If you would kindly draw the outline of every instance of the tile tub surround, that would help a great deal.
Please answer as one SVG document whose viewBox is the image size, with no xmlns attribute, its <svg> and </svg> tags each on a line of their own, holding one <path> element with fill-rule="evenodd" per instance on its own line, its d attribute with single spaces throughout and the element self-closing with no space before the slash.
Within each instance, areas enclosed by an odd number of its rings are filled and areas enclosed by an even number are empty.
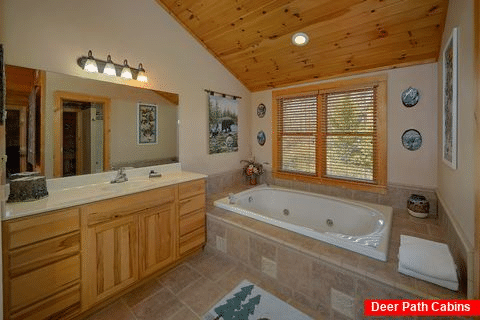
<svg viewBox="0 0 480 320">
<path fill-rule="evenodd" d="M 207 182 L 207 194 L 213 194 L 221 192 L 226 189 L 229 189 L 238 186 L 247 185 L 247 181 L 244 175 L 242 169 L 236 170 L 214 174 L 208 175 Z"/>
<path fill-rule="evenodd" d="M 430 205 L 429 217 L 438 217 L 437 201 L 438 202 L 435 190 L 431 189 L 418 187 L 392 184 L 388 184 L 386 193 L 382 194 L 344 188 L 326 185 L 315 184 L 299 181 L 272 178 L 271 171 L 266 171 L 264 175 L 260 176 L 259 183 L 267 183 L 288 188 L 339 197 L 354 200 L 380 204 L 402 209 L 407 207 L 407 201 L 411 194 L 417 194 L 425 196 Z"/>
<path fill-rule="evenodd" d="M 474 254 L 473 250 L 465 238 L 460 236 L 457 228 L 452 220 L 452 216 L 445 207 L 441 198 L 439 198 L 438 207 L 440 224 L 446 240 L 458 269 L 460 270 L 459 275 L 463 277 L 462 282 L 467 282 L 467 297 L 474 297 L 473 262 L 474 258 L 473 254 Z"/>
<path fill-rule="evenodd" d="M 282 288 L 285 295 L 320 313 L 327 318 L 361 319 L 363 314 L 363 300 L 368 298 L 425 299 L 432 298 L 455 299 L 464 299 L 466 287 L 462 282 L 461 292 L 454 292 L 424 281 L 397 273 L 400 233 L 444 242 L 439 219 L 428 218 L 420 220 L 410 216 L 406 210 L 395 209 L 388 261 L 382 262 L 285 230 L 212 206 L 214 200 L 224 197 L 229 192 L 239 192 L 240 187 L 219 194 L 211 195 L 207 205 L 207 247 L 216 251 L 217 240 L 224 239 L 226 243 L 224 254 L 242 264 L 246 267 L 260 273 L 271 273 L 271 282 Z M 353 301 L 355 308 L 351 311 L 355 316 L 340 314 L 338 306 L 331 306 L 332 296 L 336 291 L 346 295 Z M 271 272 L 272 261 L 276 268 L 275 272 Z M 265 266 L 264 261 L 269 262 L 269 267 Z"/>
</svg>

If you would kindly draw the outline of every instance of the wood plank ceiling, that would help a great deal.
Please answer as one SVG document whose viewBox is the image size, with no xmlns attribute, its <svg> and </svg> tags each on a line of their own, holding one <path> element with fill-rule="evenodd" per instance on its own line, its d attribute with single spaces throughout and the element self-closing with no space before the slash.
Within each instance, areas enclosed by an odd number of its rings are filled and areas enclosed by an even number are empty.
<svg viewBox="0 0 480 320">
<path fill-rule="evenodd" d="M 32 69 L 14 66 L 6 65 L 5 67 L 6 91 L 6 104 L 14 106 L 27 106 L 28 104 L 29 97 L 34 87 L 36 78 L 36 71 Z"/>
<path fill-rule="evenodd" d="M 299 83 L 363 72 L 437 61 L 449 0 L 156 0 L 242 82 L 252 92 Z M 311 40 L 307 45 L 300 47 L 292 45 L 291 38 L 295 32 L 306 32 Z"/>
</svg>

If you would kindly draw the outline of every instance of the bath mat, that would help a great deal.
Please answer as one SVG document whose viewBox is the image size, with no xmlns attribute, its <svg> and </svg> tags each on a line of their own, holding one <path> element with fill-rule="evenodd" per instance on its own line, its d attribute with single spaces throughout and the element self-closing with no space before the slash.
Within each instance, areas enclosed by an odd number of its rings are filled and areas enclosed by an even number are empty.
<svg viewBox="0 0 480 320">
<path fill-rule="evenodd" d="M 244 279 L 239 285 L 224 297 L 204 316 L 203 320 L 278 320 L 282 319 L 297 320 L 311 320 L 313 319 L 278 298 L 267 292 L 256 285 L 249 282 Z"/>
</svg>

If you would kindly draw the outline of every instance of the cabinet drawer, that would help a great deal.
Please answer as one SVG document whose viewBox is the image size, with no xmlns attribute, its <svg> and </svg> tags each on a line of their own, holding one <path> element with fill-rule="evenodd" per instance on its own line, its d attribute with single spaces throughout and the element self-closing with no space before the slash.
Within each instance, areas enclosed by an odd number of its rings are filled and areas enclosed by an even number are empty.
<svg viewBox="0 0 480 320">
<path fill-rule="evenodd" d="M 88 225 L 109 221 L 113 219 L 128 215 L 137 212 L 156 206 L 166 203 L 175 201 L 175 187 L 169 187 L 167 188 L 155 189 L 131 195 L 111 199 L 94 203 L 95 204 L 87 205 L 82 207 L 82 215 L 86 213 Z"/>
<path fill-rule="evenodd" d="M 180 246 L 179 251 L 180 255 L 184 254 L 190 250 L 202 245 L 205 243 L 205 229 L 206 228 L 202 227 L 181 237 L 180 238 Z"/>
<path fill-rule="evenodd" d="M 72 233 L 47 240 L 25 247 L 13 250 L 9 254 L 10 277 L 13 277 L 41 267 L 56 261 L 64 259 L 77 253 L 80 251 L 80 233 L 78 232 Z"/>
<path fill-rule="evenodd" d="M 201 193 L 205 193 L 205 181 L 206 180 L 202 179 L 201 180 L 197 180 L 190 182 L 184 183 L 179 185 L 179 199 L 181 200 Z"/>
<path fill-rule="evenodd" d="M 71 318 L 80 312 L 80 287 L 78 284 L 70 288 L 46 299 L 27 308 L 21 310 L 17 313 L 9 317 L 13 320 L 26 320 L 67 319 Z"/>
<path fill-rule="evenodd" d="M 182 216 L 191 212 L 201 209 L 205 207 L 205 196 L 202 192 L 202 194 L 197 195 L 187 199 L 181 200 L 179 203 L 179 215 Z"/>
<path fill-rule="evenodd" d="M 198 228 L 206 226 L 205 225 L 205 214 L 203 209 L 201 209 L 189 214 L 185 215 L 180 218 L 180 236 L 182 236 L 193 231 Z"/>
<path fill-rule="evenodd" d="M 9 249 L 16 248 L 50 238 L 79 230 L 79 212 L 78 208 L 72 208 L 70 209 L 62 210 L 43 215 L 33 216 L 17 220 L 4 222 L 5 231 L 7 235 L 7 245 Z"/>
<path fill-rule="evenodd" d="M 62 290 L 71 286 L 80 279 L 80 256 L 77 255 L 72 257 L 65 259 L 28 273 L 22 275 L 15 278 L 10 279 L 11 298 L 10 303 L 11 310 L 14 311 L 39 301 Z"/>
</svg>

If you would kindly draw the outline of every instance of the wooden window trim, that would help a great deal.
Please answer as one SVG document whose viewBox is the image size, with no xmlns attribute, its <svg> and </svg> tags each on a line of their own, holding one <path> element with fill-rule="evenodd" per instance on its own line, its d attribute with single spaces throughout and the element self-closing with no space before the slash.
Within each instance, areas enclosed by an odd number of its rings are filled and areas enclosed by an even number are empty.
<svg viewBox="0 0 480 320">
<path fill-rule="evenodd" d="M 359 190 L 386 194 L 387 184 L 387 75 L 380 76 L 328 82 L 319 84 L 273 91 L 272 96 L 272 174 L 274 178 L 301 181 L 311 183 L 329 185 Z M 378 134 L 376 148 L 374 152 L 375 183 L 333 178 L 326 177 L 322 177 L 325 168 L 321 168 L 321 157 L 324 156 L 322 150 L 324 150 L 321 128 L 318 129 L 317 150 L 317 156 L 316 165 L 319 176 L 312 176 L 280 171 L 279 150 L 279 135 L 277 121 L 281 111 L 277 102 L 280 97 L 299 95 L 315 91 L 320 93 L 340 91 L 343 91 L 369 85 L 377 85 L 377 123 L 376 130 Z M 320 124 L 322 119 L 325 115 L 325 110 L 323 107 L 317 111 L 317 123 Z M 318 105 L 322 105 L 319 100 Z"/>
</svg>

